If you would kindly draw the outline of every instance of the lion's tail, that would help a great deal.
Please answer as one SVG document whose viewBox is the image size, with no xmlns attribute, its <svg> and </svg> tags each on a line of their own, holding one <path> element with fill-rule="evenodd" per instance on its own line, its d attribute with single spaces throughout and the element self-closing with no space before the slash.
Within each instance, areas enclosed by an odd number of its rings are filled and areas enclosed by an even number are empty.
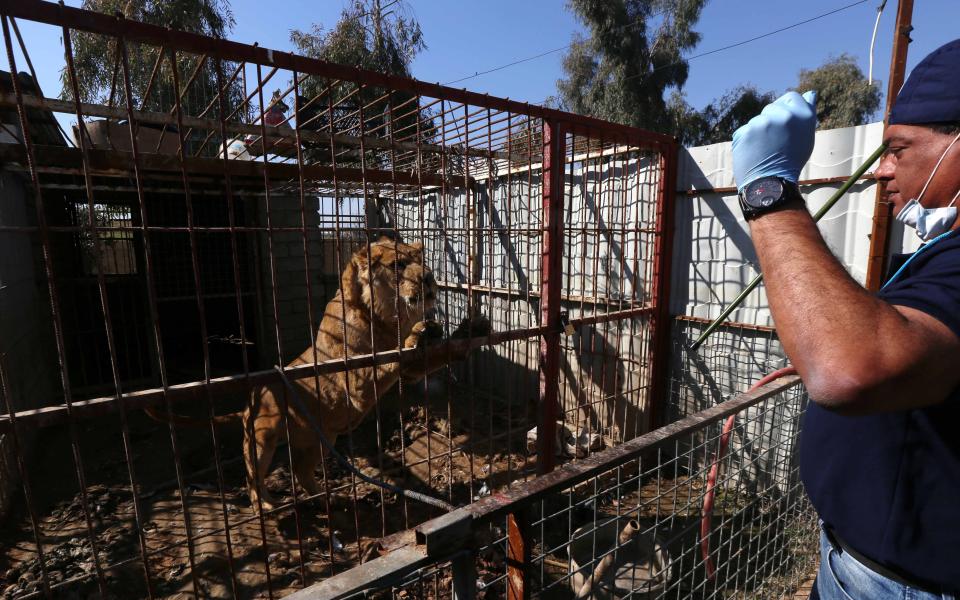
<svg viewBox="0 0 960 600">
<path fill-rule="evenodd" d="M 147 415 L 160 422 L 190 427 L 208 427 L 210 423 L 210 418 L 194 417 L 190 417 L 167 412 L 164 409 L 153 407 L 143 409 Z M 243 411 L 236 411 L 238 412 L 220 415 L 215 415 L 212 420 L 214 425 L 221 425 L 236 422 L 242 419 Z"/>
</svg>

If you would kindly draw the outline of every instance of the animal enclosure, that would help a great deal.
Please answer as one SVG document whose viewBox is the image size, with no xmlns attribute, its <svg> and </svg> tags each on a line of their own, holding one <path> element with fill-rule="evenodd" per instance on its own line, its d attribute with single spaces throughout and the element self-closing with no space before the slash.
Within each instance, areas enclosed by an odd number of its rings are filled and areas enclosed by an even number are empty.
<svg viewBox="0 0 960 600">
<path fill-rule="evenodd" d="M 485 565 L 471 592 L 491 597 L 560 594 L 577 570 L 544 575 L 567 545 L 551 537 L 610 515 L 610 500 L 665 498 L 660 482 L 684 489 L 686 506 L 667 513 L 665 500 L 643 515 L 654 530 L 674 517 L 685 519 L 674 556 L 691 556 L 691 519 L 717 432 L 690 426 L 672 449 L 650 446 L 642 436 L 744 390 L 742 385 L 712 380 L 714 367 L 684 353 L 681 331 L 692 323 L 672 320 L 668 309 L 677 149 L 673 138 L 524 103 L 356 69 L 45 2 L 0 0 L 8 73 L 0 79 L 0 250 L 0 328 L 0 512 L 4 513 L 0 569 L 3 597 L 280 597 L 309 591 L 375 561 L 405 556 L 419 526 L 517 494 L 518 500 L 484 516 L 480 555 L 458 554 Z M 788 517 L 805 514 L 791 459 L 804 394 L 782 390 L 751 414 L 731 460 L 726 484 L 751 495 L 728 506 L 742 520 L 761 504 L 780 557 Z M 17 22 L 48 29 L 63 40 L 65 94 L 41 89 Z M 103 94 L 90 98 L 79 90 L 73 48 L 78 39 L 102 47 L 114 65 Z M 446 555 L 427 571 L 405 564 L 396 572 L 431 582 L 413 597 L 468 597 Z M 721 348 L 709 360 L 754 366 L 770 354 L 771 334 Z M 674 567 L 664 590 L 706 589 L 693 558 Z M 523 491 L 548 486 L 570 509 L 539 505 Z M 588 469 L 589 478 L 548 483 L 561 469 Z M 508 586 L 519 570 L 542 570 L 538 580 Z M 406 585 L 389 580 L 382 593 L 402 597 Z M 581 494 L 588 479 L 601 489 L 591 499 Z M 619 459 L 595 458 L 626 447 Z"/>
</svg>

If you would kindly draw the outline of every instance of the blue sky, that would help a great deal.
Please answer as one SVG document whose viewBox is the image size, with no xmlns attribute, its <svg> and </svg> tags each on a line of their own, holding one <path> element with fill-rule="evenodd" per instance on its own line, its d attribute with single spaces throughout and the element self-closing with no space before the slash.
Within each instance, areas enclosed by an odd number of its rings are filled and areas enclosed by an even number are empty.
<svg viewBox="0 0 960 600">
<path fill-rule="evenodd" d="M 561 0 L 485 0 L 477 3 L 454 0 L 408 0 L 408 8 L 421 23 L 428 48 L 414 61 L 413 72 L 418 79 L 443 83 L 570 44 L 572 34 L 583 29 Z M 879 0 L 871 0 L 822 19 L 730 50 L 690 61 L 690 76 L 684 89 L 690 103 L 699 108 L 739 84 L 752 84 L 763 90 L 781 92 L 795 84 L 800 68 L 814 68 L 830 57 L 846 52 L 855 56 L 866 72 L 870 38 Z M 696 29 L 702 34 L 702 41 L 692 54 L 702 53 L 760 35 L 850 4 L 856 0 L 809 0 L 800 3 L 781 0 L 709 0 Z M 289 31 L 316 23 L 333 26 L 344 3 L 339 0 L 291 0 L 280 2 L 233 0 L 232 5 L 237 23 L 231 39 L 283 50 L 290 50 Z M 555 82 L 561 75 L 562 51 L 493 73 L 458 82 L 455 86 L 529 102 L 539 102 L 555 93 Z M 925 0 L 916 3 L 908 66 L 913 67 L 927 52 L 960 35 L 960 0 Z M 59 88 L 57 70 L 63 62 L 58 30 L 20 23 L 46 95 L 55 95 Z M 897 1 L 889 0 L 882 17 L 875 52 L 874 72 L 886 88 Z M 78 0 L 68 0 L 67 5 L 80 5 Z"/>
</svg>

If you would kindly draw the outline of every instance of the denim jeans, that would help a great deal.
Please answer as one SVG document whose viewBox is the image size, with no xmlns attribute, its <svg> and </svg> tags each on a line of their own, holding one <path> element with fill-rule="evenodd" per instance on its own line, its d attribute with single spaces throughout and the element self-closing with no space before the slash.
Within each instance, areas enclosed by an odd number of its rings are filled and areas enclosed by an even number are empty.
<svg viewBox="0 0 960 600">
<path fill-rule="evenodd" d="M 812 599 L 833 600 L 958 600 L 954 594 L 941 594 L 927 592 L 901 584 L 871 570 L 846 553 L 834 548 L 821 528 L 820 539 L 820 548 L 821 562 Z"/>
</svg>

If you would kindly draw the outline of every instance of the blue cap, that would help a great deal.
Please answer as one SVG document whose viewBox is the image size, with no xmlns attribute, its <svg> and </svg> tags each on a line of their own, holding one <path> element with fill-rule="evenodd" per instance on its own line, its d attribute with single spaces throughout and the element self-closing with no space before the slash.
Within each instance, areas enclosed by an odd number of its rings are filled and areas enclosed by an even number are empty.
<svg viewBox="0 0 960 600">
<path fill-rule="evenodd" d="M 890 114 L 889 124 L 914 124 L 955 122 L 960 121 L 960 76 L 960 39 L 945 44 L 925 57 L 913 70 L 898 95 Z"/>
</svg>

